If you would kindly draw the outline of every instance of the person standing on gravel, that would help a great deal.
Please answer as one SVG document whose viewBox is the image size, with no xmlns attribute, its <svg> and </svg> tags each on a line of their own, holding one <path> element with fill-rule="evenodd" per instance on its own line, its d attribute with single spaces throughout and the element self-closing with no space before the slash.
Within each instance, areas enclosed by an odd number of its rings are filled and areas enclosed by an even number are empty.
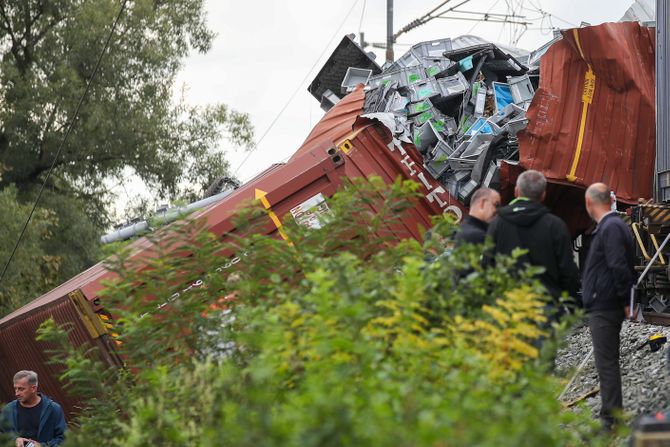
<svg viewBox="0 0 670 447">
<path fill-rule="evenodd" d="M 582 300 L 588 319 L 588 324 L 591 336 L 596 367 L 600 384 L 601 406 L 600 416 L 606 429 L 611 429 L 615 421 L 614 416 L 623 409 L 620 367 L 620 333 L 631 288 L 634 281 L 634 243 L 629 228 L 611 208 L 610 188 L 602 183 L 595 183 L 588 188 L 585 195 L 586 210 L 597 225 L 584 267 L 582 280 L 583 288 Z"/>
<path fill-rule="evenodd" d="M 515 200 L 498 211 L 498 216 L 489 226 L 488 233 L 494 244 L 494 253 L 510 255 L 515 248 L 527 249 L 527 253 L 519 259 L 520 264 L 524 263 L 545 268 L 543 272 L 538 278 L 555 301 L 547 309 L 550 318 L 557 319 L 561 316 L 562 304 L 558 301 L 564 291 L 571 297 L 576 297 L 579 287 L 579 273 L 573 257 L 572 240 L 566 224 L 558 217 L 550 213 L 549 209 L 541 203 L 546 195 L 546 180 L 543 174 L 534 170 L 524 171 L 518 178 L 515 189 Z"/>
</svg>

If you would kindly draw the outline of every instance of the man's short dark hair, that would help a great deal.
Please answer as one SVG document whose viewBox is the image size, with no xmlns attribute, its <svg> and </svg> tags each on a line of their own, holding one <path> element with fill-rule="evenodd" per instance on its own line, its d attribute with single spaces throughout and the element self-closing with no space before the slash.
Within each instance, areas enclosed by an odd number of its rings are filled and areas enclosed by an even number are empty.
<svg viewBox="0 0 670 447">
<path fill-rule="evenodd" d="M 24 378 L 28 378 L 28 384 L 32 386 L 34 385 L 38 385 L 38 374 L 33 371 L 25 370 L 21 370 L 23 371 L 20 371 L 15 374 L 13 379 L 14 383 Z"/>
<path fill-rule="evenodd" d="M 516 184 L 521 195 L 533 201 L 540 202 L 546 189 L 546 179 L 543 174 L 535 170 L 529 170 L 522 173 L 518 178 Z"/>
<path fill-rule="evenodd" d="M 472 197 L 471 196 L 470 205 L 471 207 L 481 200 L 483 200 L 489 198 L 493 192 L 496 192 L 492 189 L 488 188 L 479 188 L 479 189 L 475 191 Z"/>
</svg>

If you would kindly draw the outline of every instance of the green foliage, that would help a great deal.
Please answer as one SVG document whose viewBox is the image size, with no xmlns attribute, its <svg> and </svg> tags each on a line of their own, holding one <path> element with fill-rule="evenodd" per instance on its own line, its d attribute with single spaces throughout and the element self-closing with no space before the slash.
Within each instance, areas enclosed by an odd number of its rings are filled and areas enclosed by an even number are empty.
<svg viewBox="0 0 670 447">
<path fill-rule="evenodd" d="M 102 388 L 88 381 L 93 369 L 85 355 L 64 349 L 61 360 L 69 363 L 64 378 L 86 384 L 96 402 L 112 402 L 113 409 L 85 411 L 67 442 L 71 447 L 101 442 L 117 446 L 167 445 L 232 446 L 512 446 L 527 445 L 568 446 L 601 444 L 586 412 L 565 412 L 556 398 L 560 386 L 547 374 L 533 342 L 543 333 L 545 294 L 529 273 L 512 281 L 504 268 L 515 260 L 499 258 L 496 268 L 481 269 L 482 248 L 466 247 L 451 250 L 432 263 L 425 260 L 428 249 L 436 250 L 435 237 L 430 248 L 410 239 L 398 241 L 400 216 L 412 205 L 417 185 L 398 181 L 388 189 L 374 179 L 357 183 L 328 201 L 330 210 L 318 229 L 307 229 L 288 221 L 285 228 L 291 243 L 254 233 L 269 219 L 260 207 L 242 213 L 236 233 L 224 244 L 194 223 L 155 235 L 156 256 L 150 259 L 149 269 L 138 270 L 126 253 L 121 253 L 114 264 L 122 279 L 109 287 L 105 303 L 113 303 L 120 352 L 135 380 L 129 381 L 126 373 L 108 375 Z M 444 220 L 433 230 L 444 238 L 454 229 Z M 51 323 L 43 332 L 56 341 L 58 332 Z"/>
<path fill-rule="evenodd" d="M 252 138 L 249 118 L 222 105 L 199 108 L 172 101 L 174 82 L 182 60 L 192 49 L 204 53 L 210 48 L 213 35 L 206 27 L 203 0 L 174 0 L 167 2 L 148 0 L 130 0 L 124 13 L 69 139 L 56 165 L 57 186 L 102 198 L 106 189 L 105 179 L 120 176 L 125 168 L 129 168 L 164 195 L 183 195 L 189 191 L 180 189 L 185 182 L 201 187 L 226 170 L 226 164 L 219 151 L 212 151 L 223 136 L 232 144 L 250 145 Z M 22 188 L 39 182 L 52 161 L 101 52 L 121 3 L 116 0 L 33 0 L 3 2 L 0 6 L 0 37 L 5 43 L 0 61 L 0 124 L 0 160 L 4 167 L 1 186 L 14 183 Z"/>
<path fill-rule="evenodd" d="M 252 128 L 248 116 L 219 103 L 204 107 L 194 107 L 173 98 L 175 80 L 182 61 L 191 51 L 207 52 L 214 36 L 206 25 L 203 0 L 129 0 L 67 142 L 57 160 L 40 205 L 57 224 L 49 227 L 50 234 L 36 251 L 30 242 L 19 248 L 35 260 L 28 274 L 28 265 L 19 262 L 12 268 L 23 284 L 33 283 L 34 287 L 12 284 L 11 297 L 1 290 L 0 305 L 6 310 L 32 300 L 56 283 L 64 281 L 86 269 L 99 258 L 99 235 L 110 225 L 110 185 L 124 180 L 129 173 L 138 175 L 159 198 L 194 200 L 216 178 L 226 173 L 228 168 L 221 145 L 249 147 L 252 143 Z M 33 203 L 67 130 L 74 120 L 74 113 L 104 46 L 122 2 L 115 0 L 12 0 L 0 2 L 0 131 L 0 188 L 17 187 L 19 204 Z M 12 230 L 1 242 L 7 245 L 15 243 L 18 233 Z M 14 226 L 14 214 L 10 214 L 6 226 Z"/>
<path fill-rule="evenodd" d="M 0 284 L 0 315 L 4 315 L 17 308 L 43 291 L 57 285 L 58 272 L 62 262 L 61 258 L 50 254 L 44 247 L 53 240 L 57 219 L 53 212 L 42 208 L 37 208 L 25 235 L 20 249 L 16 252 L 14 259 L 3 280 Z M 15 187 L 11 187 L 0 190 L 0 207 L 3 211 L 3 217 L 0 222 L 0 269 L 4 269 L 16 241 L 31 210 L 31 205 L 20 205 L 17 201 L 17 191 Z"/>
</svg>

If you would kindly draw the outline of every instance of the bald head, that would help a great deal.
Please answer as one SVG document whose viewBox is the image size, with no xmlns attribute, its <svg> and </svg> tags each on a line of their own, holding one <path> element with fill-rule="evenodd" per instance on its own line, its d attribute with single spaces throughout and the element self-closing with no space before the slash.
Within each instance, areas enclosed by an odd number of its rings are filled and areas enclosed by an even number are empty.
<svg viewBox="0 0 670 447">
<path fill-rule="evenodd" d="M 595 183 L 587 188 L 586 192 L 586 196 L 590 198 L 595 204 L 610 206 L 611 199 L 610 198 L 610 189 L 606 184 L 602 183 Z"/>
<path fill-rule="evenodd" d="M 599 222 L 601 218 L 611 210 L 611 193 L 609 187 L 603 183 L 594 183 L 587 188 L 585 195 L 585 203 L 588 214 L 597 222 Z"/>
<path fill-rule="evenodd" d="M 470 215 L 482 221 L 489 223 L 494 219 L 497 213 L 497 210 L 500 205 L 501 199 L 500 194 L 495 190 L 488 188 L 479 188 L 473 195 L 470 202 Z"/>
</svg>

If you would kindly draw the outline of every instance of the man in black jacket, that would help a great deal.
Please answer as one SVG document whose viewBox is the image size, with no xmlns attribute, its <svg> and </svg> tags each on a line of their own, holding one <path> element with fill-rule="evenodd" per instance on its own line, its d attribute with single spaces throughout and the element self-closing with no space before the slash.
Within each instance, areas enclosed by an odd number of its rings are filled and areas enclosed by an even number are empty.
<svg viewBox="0 0 670 447">
<path fill-rule="evenodd" d="M 629 228 L 611 209 L 610 191 L 606 184 L 596 183 L 588 188 L 585 195 L 586 209 L 591 217 L 597 224 L 583 271 L 583 304 L 588 316 L 588 323 L 591 335 L 596 366 L 600 383 L 601 407 L 600 416 L 606 428 L 611 428 L 614 422 L 613 413 L 622 409 L 622 395 L 619 359 L 620 341 L 620 332 L 625 315 L 625 311 L 634 279 L 634 242 Z"/>
<path fill-rule="evenodd" d="M 542 205 L 546 192 L 546 180 L 543 174 L 534 170 L 527 170 L 519 176 L 515 189 L 515 200 L 499 210 L 498 217 L 489 225 L 488 233 L 492 238 L 495 253 L 510 255 L 515 248 L 527 249 L 527 253 L 520 260 L 531 265 L 544 267 L 545 271 L 538 277 L 555 301 L 553 308 L 559 311 L 558 299 L 565 290 L 570 297 L 576 297 L 579 287 L 578 270 L 573 257 L 572 240 L 566 225 L 561 219 L 549 212 L 548 208 Z M 556 318 L 560 317 L 560 312 L 556 312 L 552 317 Z"/>
<path fill-rule="evenodd" d="M 500 194 L 495 190 L 487 188 L 479 188 L 473 195 L 470 202 L 470 206 L 469 215 L 465 217 L 458 231 L 454 237 L 458 246 L 463 243 L 480 244 L 484 243 L 486 236 L 489 223 L 494 219 L 501 202 Z"/>
</svg>

